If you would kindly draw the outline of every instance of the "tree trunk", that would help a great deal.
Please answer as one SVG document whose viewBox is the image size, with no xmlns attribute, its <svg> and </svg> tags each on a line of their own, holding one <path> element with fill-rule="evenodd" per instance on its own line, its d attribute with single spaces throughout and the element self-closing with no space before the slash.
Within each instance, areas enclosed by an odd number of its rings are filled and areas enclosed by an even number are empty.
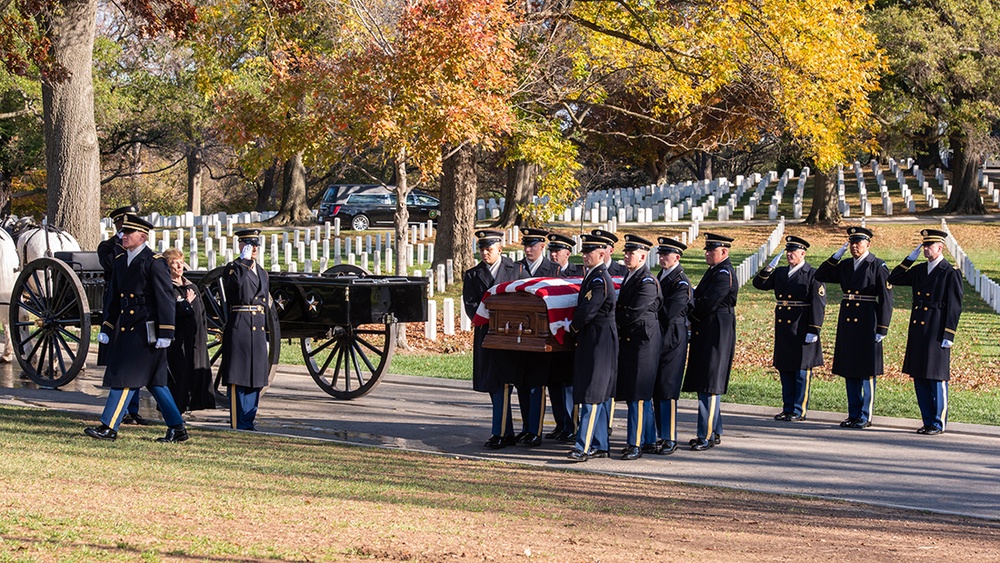
<svg viewBox="0 0 1000 563">
<path fill-rule="evenodd" d="M 95 249 L 99 241 L 100 198 L 99 151 L 94 112 L 92 72 L 97 0 L 61 0 L 50 21 L 40 23 L 49 29 L 48 36 L 54 61 L 68 71 L 69 76 L 63 81 L 42 80 L 43 112 L 47 182 L 47 218 L 49 223 L 69 231 L 84 249 Z"/>
<path fill-rule="evenodd" d="M 810 225 L 821 224 L 827 224 L 834 225 L 839 223 L 841 219 L 840 211 L 837 205 L 837 188 L 835 178 L 835 171 L 819 171 L 815 174 L 812 206 L 805 223 Z"/>
<path fill-rule="evenodd" d="M 201 215 L 201 208 L 203 173 L 204 166 L 203 157 L 203 147 L 200 143 L 189 147 L 187 158 L 187 193 L 188 199 L 187 206 L 187 210 L 191 212 L 196 216 Z"/>
<path fill-rule="evenodd" d="M 276 160 L 264 171 L 263 180 L 258 189 L 255 207 L 256 211 L 260 212 L 268 210 L 269 205 L 273 198 L 272 196 L 278 188 L 279 179 L 279 168 L 280 162 Z"/>
<path fill-rule="evenodd" d="M 299 152 L 285 163 L 283 177 L 282 204 L 277 215 L 270 222 L 276 225 L 299 224 L 312 222 L 312 216 L 308 206 L 306 195 L 305 169 L 302 160 L 302 152 Z"/>
<path fill-rule="evenodd" d="M 396 195 L 396 206 L 394 216 L 395 227 L 394 231 L 395 237 L 395 249 L 396 275 L 407 275 L 407 236 L 409 215 L 406 200 L 410 190 L 406 172 L 407 154 L 405 148 L 400 148 L 395 157 Z M 397 348 L 405 350 L 409 349 L 406 334 L 406 323 L 398 323 L 396 327 L 397 333 Z"/>
<path fill-rule="evenodd" d="M 699 168 L 698 173 L 698 180 L 713 180 L 713 155 L 704 151 L 698 151 L 696 159 Z"/>
<path fill-rule="evenodd" d="M 507 168 L 507 180 L 505 194 L 505 206 L 495 226 L 502 228 L 508 228 L 514 225 L 524 226 L 525 217 L 522 216 L 520 208 L 530 204 L 534 195 L 537 185 L 537 179 L 541 170 L 540 165 L 521 160 L 514 163 Z"/>
<path fill-rule="evenodd" d="M 125 158 L 127 158 L 128 168 L 129 174 L 127 180 L 131 192 L 130 203 L 133 206 L 141 213 L 148 214 L 150 210 L 144 210 L 142 205 L 145 199 L 142 189 L 145 184 L 144 180 L 141 174 L 143 168 L 142 155 L 141 151 L 142 147 L 141 143 L 132 143 L 125 152 Z"/>
<path fill-rule="evenodd" d="M 980 158 L 980 152 L 969 146 L 966 139 L 957 135 L 953 135 L 948 139 L 953 152 L 952 167 L 952 180 L 953 184 L 950 198 L 942 210 L 944 213 L 969 215 L 978 214 L 985 214 L 986 210 L 980 195 L 979 184 L 977 183 Z"/>
<path fill-rule="evenodd" d="M 445 263 L 450 258 L 453 262 L 454 271 L 458 274 L 474 266 L 476 262 L 471 243 L 474 237 L 476 217 L 477 174 L 476 169 L 476 151 L 474 147 L 466 145 L 461 148 L 449 158 L 443 161 L 441 184 L 441 215 L 438 224 L 435 246 L 435 265 Z M 451 149 L 445 148 L 443 152 L 447 153 Z"/>
</svg>

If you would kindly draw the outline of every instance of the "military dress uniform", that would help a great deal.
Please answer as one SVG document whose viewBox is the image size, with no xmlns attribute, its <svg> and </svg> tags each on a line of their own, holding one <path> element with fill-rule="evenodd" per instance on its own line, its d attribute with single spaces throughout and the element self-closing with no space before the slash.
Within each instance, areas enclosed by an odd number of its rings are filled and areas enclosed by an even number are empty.
<svg viewBox="0 0 1000 563">
<path fill-rule="evenodd" d="M 652 401 L 662 338 L 658 317 L 661 300 L 660 285 L 643 262 L 638 268 L 629 272 L 621 286 L 617 299 L 615 313 L 619 342 L 618 375 L 615 393 L 615 400 L 627 403 L 627 447 L 622 451 L 623 459 L 631 460 L 639 458 L 644 451 L 649 452 L 655 451 L 656 438 L 655 421 Z M 644 250 L 648 251 L 653 243 L 636 235 L 626 234 L 624 251 Z"/>
<path fill-rule="evenodd" d="M 544 436 L 549 439 L 556 439 L 562 441 L 575 441 L 576 435 L 576 418 L 573 399 L 573 378 L 574 352 L 549 352 L 550 357 L 548 383 L 548 392 L 555 428 Z M 550 251 L 567 250 L 572 251 L 575 243 L 571 237 L 551 232 L 548 236 Z M 566 278 L 583 276 L 582 266 L 578 264 L 567 263 L 566 268 L 560 268 L 558 263 L 555 277 Z"/>
<path fill-rule="evenodd" d="M 693 307 L 689 315 L 691 330 L 688 364 L 682 391 L 697 392 L 699 403 L 697 437 L 689 442 L 693 449 L 700 450 L 711 448 L 721 441 L 722 429 L 721 405 L 720 396 L 727 392 L 735 350 L 736 336 L 736 319 L 734 309 L 737 303 L 738 283 L 731 261 L 727 258 L 708 269 L 693 292 Z M 706 232 L 706 249 L 731 246 L 732 238 Z"/>
<path fill-rule="evenodd" d="M 658 316 L 662 337 L 653 395 L 658 435 L 661 439 L 656 452 L 664 456 L 673 453 L 677 447 L 676 409 L 681 389 L 688 348 L 689 332 L 688 315 L 693 304 L 692 287 L 679 261 L 671 270 L 660 272 L 658 276 L 662 297 Z M 658 237 L 658 253 L 682 253 L 687 247 L 681 242 L 665 237 Z"/>
<path fill-rule="evenodd" d="M 514 385 L 517 394 L 522 420 L 522 430 L 517 436 L 519 445 L 534 446 L 540 445 L 543 432 L 545 397 L 545 386 L 547 382 L 552 358 L 549 353 L 533 352 L 522 352 L 522 370 L 518 373 L 512 371 L 506 373 L 509 378 L 506 382 Z M 529 277 L 558 277 L 560 266 L 545 256 L 543 251 L 538 260 L 533 263 L 525 257 L 517 262 Z M 540 229 L 524 228 L 522 232 L 522 242 L 525 247 L 536 244 L 544 244 L 549 232 Z"/>
<path fill-rule="evenodd" d="M 617 376 L 618 338 L 615 316 L 616 295 L 613 282 L 604 265 L 600 264 L 589 270 L 582 283 L 570 331 L 574 334 L 576 345 L 574 361 L 573 394 L 575 404 L 580 405 L 580 417 L 576 443 L 569 455 L 572 461 L 585 461 L 592 457 L 607 457 L 609 453 L 608 434 L 610 401 L 614 392 Z M 611 241 L 598 236 L 584 235 L 583 247 L 585 252 L 591 247 L 607 247 Z"/>
<path fill-rule="evenodd" d="M 270 304 L 268 273 L 251 259 L 237 258 L 227 265 L 222 279 L 229 315 L 222 337 L 220 374 L 222 383 L 228 387 L 230 403 L 230 422 L 232 429 L 255 430 L 255 419 L 259 405 L 260 391 L 269 384 L 270 367 L 266 321 L 267 310 Z M 259 247 L 259 229 L 245 229 L 235 233 L 241 243 Z"/>
<path fill-rule="evenodd" d="M 950 350 L 955 337 L 962 309 L 963 291 L 961 272 L 941 256 L 937 262 L 915 265 L 913 260 L 907 258 L 890 273 L 888 280 L 894 286 L 912 286 L 912 306 L 902 371 L 913 378 L 915 391 L 922 418 L 923 425 L 917 432 L 923 434 L 939 434 L 946 429 L 948 405 L 948 383 L 950 379 Z M 940 230 L 926 229 L 922 233 L 924 246 L 945 241 L 949 233 Z"/>
<path fill-rule="evenodd" d="M 768 264 L 752 279 L 753 286 L 760 290 L 773 290 L 777 301 L 775 309 L 773 366 L 778 370 L 782 388 L 782 412 L 775 416 L 775 420 L 794 421 L 804 420 L 807 415 L 812 368 L 823 365 L 822 348 L 819 336 L 825 315 L 826 301 L 825 285 L 815 279 L 816 270 L 805 260 L 795 268 L 784 266 L 773 268 Z M 798 237 L 787 235 L 785 251 L 807 250 L 810 243 Z"/>
<path fill-rule="evenodd" d="M 474 328 L 473 369 L 473 390 L 490 394 L 492 406 L 492 435 L 483 447 L 496 449 L 516 443 L 510 407 L 511 386 L 505 382 L 505 370 L 519 372 L 521 354 L 513 351 L 485 349 L 482 345 L 488 332 L 488 324 Z M 507 257 L 500 255 L 495 276 L 489 265 L 482 261 L 463 273 L 463 306 L 470 319 L 474 316 L 487 290 L 497 284 L 526 278 L 527 274 L 523 268 Z M 475 232 L 480 248 L 486 248 L 502 240 L 503 233 L 495 230 L 483 230 Z"/>
<path fill-rule="evenodd" d="M 125 412 L 125 406 L 140 387 L 146 386 L 155 399 L 168 428 L 168 435 L 158 441 L 185 441 L 188 437 L 181 415 L 167 387 L 168 371 L 166 348 L 174 336 L 175 309 L 172 286 L 168 265 L 162 255 L 154 254 L 148 246 L 143 245 L 130 253 L 126 251 L 117 255 L 114 262 L 101 329 L 101 333 L 109 340 L 111 347 L 102 385 L 111 388 L 100 420 L 101 427 L 84 429 L 87 435 L 100 439 L 114 440 Z M 153 225 L 138 217 L 128 214 L 123 221 L 123 230 L 128 233 L 137 232 L 148 233 Z"/>
<path fill-rule="evenodd" d="M 844 378 L 848 402 L 848 417 L 840 426 L 852 428 L 865 428 L 871 425 L 877 376 L 883 373 L 883 347 L 881 340 L 887 334 L 892 314 L 892 287 L 888 279 L 889 271 L 884 261 L 869 252 L 858 259 L 839 261 L 835 254 L 818 267 L 815 277 L 820 282 L 840 284 L 843 294 L 839 311 L 832 372 Z M 859 238 L 870 240 L 874 233 L 864 227 L 849 227 L 846 233 L 855 240 Z"/>
<path fill-rule="evenodd" d="M 606 269 L 611 277 L 623 277 L 628 273 L 628 269 L 622 264 L 612 259 L 609 251 L 609 256 L 605 264 Z M 619 242 L 619 238 L 615 234 L 605 230 L 599 229 L 595 229 L 590 232 L 594 236 L 605 238 L 609 241 L 609 247 L 612 252 L 615 245 Z"/>
</svg>

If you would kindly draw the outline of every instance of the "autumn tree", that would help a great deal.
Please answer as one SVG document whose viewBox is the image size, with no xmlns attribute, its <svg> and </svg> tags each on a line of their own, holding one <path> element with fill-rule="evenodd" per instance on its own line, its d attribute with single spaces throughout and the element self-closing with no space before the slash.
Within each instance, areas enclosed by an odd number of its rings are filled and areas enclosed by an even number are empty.
<svg viewBox="0 0 1000 563">
<path fill-rule="evenodd" d="M 898 138 L 925 150 L 937 151 L 944 144 L 951 150 L 952 188 L 951 196 L 942 210 L 947 213 L 980 214 L 985 212 L 976 180 L 982 160 L 996 149 L 995 141 L 991 136 L 994 125 L 1000 118 L 1000 90 L 996 87 L 1000 74 L 1000 1 L 919 0 L 902 2 L 888 0 L 878 3 L 878 9 L 872 14 L 870 27 L 888 56 L 891 72 L 882 79 L 883 90 L 875 98 L 880 119 L 884 126 L 889 144 Z"/>
<path fill-rule="evenodd" d="M 358 45 L 335 63 L 325 99 L 358 149 L 377 145 L 394 165 L 396 202 L 395 221 L 396 271 L 405 271 L 405 252 L 408 215 L 405 200 L 412 187 L 408 172 L 414 168 L 419 174 L 418 182 L 438 176 L 442 169 L 442 147 L 493 146 L 499 134 L 509 130 L 513 119 L 507 100 L 512 83 L 509 71 L 514 60 L 510 31 L 514 21 L 502 0 L 418 0 L 396 12 L 392 4 L 352 3 L 362 32 Z"/>
</svg>

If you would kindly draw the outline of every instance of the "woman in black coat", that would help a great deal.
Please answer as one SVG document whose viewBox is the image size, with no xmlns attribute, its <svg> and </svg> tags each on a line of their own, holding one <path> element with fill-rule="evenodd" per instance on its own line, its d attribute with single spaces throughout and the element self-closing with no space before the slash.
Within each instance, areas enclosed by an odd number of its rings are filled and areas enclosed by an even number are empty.
<svg viewBox="0 0 1000 563">
<path fill-rule="evenodd" d="M 184 266 L 184 257 L 182 251 L 175 249 L 169 249 L 164 252 L 171 275 L 173 294 L 176 306 L 175 337 L 167 351 L 167 357 L 170 374 L 168 386 L 180 412 L 215 408 L 215 399 L 212 387 L 212 378 L 209 366 L 207 348 L 207 332 L 204 306 L 201 300 L 196 286 L 183 276 Z"/>
</svg>

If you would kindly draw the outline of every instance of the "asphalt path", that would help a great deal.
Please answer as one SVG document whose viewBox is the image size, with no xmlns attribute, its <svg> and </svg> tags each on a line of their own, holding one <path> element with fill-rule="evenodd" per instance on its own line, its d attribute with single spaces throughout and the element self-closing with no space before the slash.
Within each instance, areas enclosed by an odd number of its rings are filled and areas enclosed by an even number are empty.
<svg viewBox="0 0 1000 563">
<path fill-rule="evenodd" d="M 844 413 L 809 412 L 809 421 L 797 423 L 773 421 L 775 409 L 723 403 L 723 433 L 721 445 L 700 453 L 681 448 L 671 456 L 647 455 L 638 460 L 594 459 L 577 465 L 566 460 L 569 445 L 547 441 L 535 449 L 516 446 L 494 451 L 481 447 L 489 434 L 490 407 L 487 395 L 471 391 L 469 382 L 420 377 L 390 375 L 367 397 L 345 402 L 332 399 L 319 389 L 302 367 L 281 365 L 262 399 L 256 425 L 264 432 L 347 443 L 583 471 L 773 493 L 799 495 L 1000 520 L 1000 427 L 953 423 L 942 436 L 916 435 L 919 421 L 875 416 L 873 427 L 862 431 L 839 428 Z M 37 388 L 19 378 L 20 370 L 0 365 L 0 403 L 48 408 L 78 413 L 97 420 L 107 392 L 99 387 L 102 369 L 90 366 L 80 377 L 59 390 Z M 199 411 L 189 418 L 193 440 L 212 439 L 197 428 L 228 429 L 227 410 Z M 695 401 L 681 401 L 678 415 L 682 443 L 693 437 L 696 424 Z M 611 442 L 613 452 L 624 446 L 624 407 L 618 407 Z M 142 411 L 146 417 L 158 418 L 151 397 L 144 391 Z M 126 426 L 118 439 L 129 439 Z M 520 424 L 515 411 L 515 429 Z"/>
</svg>

